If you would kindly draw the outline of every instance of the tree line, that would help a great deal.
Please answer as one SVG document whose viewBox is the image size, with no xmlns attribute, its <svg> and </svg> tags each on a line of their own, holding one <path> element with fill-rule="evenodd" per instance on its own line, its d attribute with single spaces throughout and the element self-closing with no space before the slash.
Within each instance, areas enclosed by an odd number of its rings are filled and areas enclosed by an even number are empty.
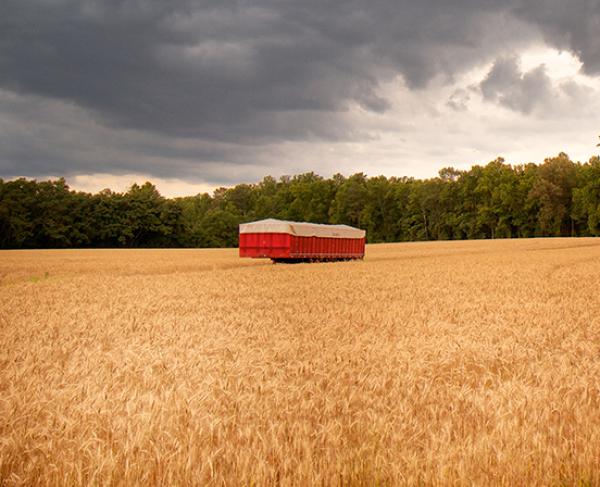
<svg viewBox="0 0 600 487">
<path fill-rule="evenodd" d="M 330 178 L 324 178 L 312 172 L 278 179 L 268 176 L 256 184 L 240 184 L 231 188 L 218 188 L 215 193 L 169 199 L 162 196 L 153 184 L 133 185 L 125 194 L 107 190 L 92 194 L 71 190 L 63 179 L 39 182 L 22 178 L 10 181 L 0 180 L 0 248 L 139 247 L 232 247 L 238 244 L 238 224 L 265 218 L 350 225 L 366 229 L 368 242 L 566 236 L 600 236 L 600 157 L 593 157 L 586 163 L 572 162 L 566 154 L 562 153 L 539 164 L 509 165 L 501 157 L 483 166 L 477 165 L 468 170 L 442 169 L 437 177 L 426 179 L 403 177 L 368 177 L 360 173 L 347 177 L 337 174 Z"/>
</svg>

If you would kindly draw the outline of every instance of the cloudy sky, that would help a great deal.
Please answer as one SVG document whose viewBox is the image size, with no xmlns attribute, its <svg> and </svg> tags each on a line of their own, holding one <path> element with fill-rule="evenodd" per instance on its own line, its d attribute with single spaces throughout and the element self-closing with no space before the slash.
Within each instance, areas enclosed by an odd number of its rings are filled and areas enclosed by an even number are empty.
<svg viewBox="0 0 600 487">
<path fill-rule="evenodd" d="M 563 150 L 575 160 L 587 161 L 594 153 L 600 126 L 600 0 L 248 0 L 3 0 L 0 13 L 0 177 L 8 179 L 20 176 L 39 178 L 62 176 L 76 189 L 95 191 L 107 187 L 121 191 L 134 181 L 153 180 L 164 195 L 193 194 L 223 185 L 259 181 L 263 177 L 314 171 L 324 176 L 362 172 L 371 175 L 430 177 L 446 165 L 464 169 L 503 156 L 509 163 L 538 162 Z"/>
</svg>

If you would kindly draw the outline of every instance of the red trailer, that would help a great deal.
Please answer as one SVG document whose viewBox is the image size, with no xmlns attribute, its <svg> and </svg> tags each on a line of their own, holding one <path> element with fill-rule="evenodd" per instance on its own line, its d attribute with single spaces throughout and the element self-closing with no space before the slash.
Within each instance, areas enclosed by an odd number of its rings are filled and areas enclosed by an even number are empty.
<svg viewBox="0 0 600 487">
<path fill-rule="evenodd" d="M 326 261 L 360 259 L 364 258 L 366 231 L 345 225 L 328 225 L 267 219 L 239 225 L 239 257 L 264 258 L 269 258 L 276 262 L 293 262 Z"/>
</svg>

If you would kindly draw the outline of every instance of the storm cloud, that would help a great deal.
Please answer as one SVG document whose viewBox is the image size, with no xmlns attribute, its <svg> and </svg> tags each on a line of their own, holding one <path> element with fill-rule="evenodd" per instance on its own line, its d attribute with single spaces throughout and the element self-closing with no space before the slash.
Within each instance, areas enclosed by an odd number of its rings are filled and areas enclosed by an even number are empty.
<svg viewBox="0 0 600 487">
<path fill-rule="evenodd" d="M 591 76 L 600 72 L 600 1 L 524 1 L 458 0 L 451 2 L 429 1 L 294 1 L 268 0 L 246 1 L 136 0 L 10 0 L 3 2 L 0 29 L 0 115 L 11 135 L 0 135 L 0 170 L 7 176 L 86 172 L 100 167 L 109 172 L 137 170 L 156 175 L 177 174 L 184 176 L 203 171 L 204 177 L 220 179 L 206 168 L 223 165 L 225 171 L 248 164 L 263 168 L 261 149 L 274 144 L 318 143 L 368 140 L 379 135 L 347 114 L 352 111 L 380 117 L 393 110 L 395 101 L 386 86 L 395 82 L 411 93 L 426 92 L 432 86 L 450 85 L 465 72 L 487 63 L 496 62 L 481 85 L 484 99 L 527 114 L 546 101 L 534 94 L 551 90 L 543 67 L 522 74 L 514 59 L 501 57 L 538 42 L 569 51 L 582 61 L 582 70 Z M 468 109 L 464 90 L 452 102 L 462 110 Z M 44 105 L 40 117 L 26 115 L 36 104 Z M 115 150 L 99 151 L 104 138 Z M 289 159 L 296 156 L 280 149 L 280 154 Z M 32 126 L 38 133 L 43 122 L 45 129 L 32 138 Z"/>
<path fill-rule="evenodd" d="M 546 66 L 542 64 L 524 73 L 517 56 L 507 58 L 501 58 L 497 60 L 485 78 L 479 86 L 484 99 L 525 114 L 529 114 L 535 111 L 541 114 L 552 114 L 569 111 L 576 105 L 589 104 L 596 94 L 591 89 L 572 80 L 560 82 L 556 82 L 548 75 Z M 455 99 L 451 99 L 448 103 L 452 103 Z"/>
<path fill-rule="evenodd" d="M 521 72 L 518 59 L 512 58 L 498 60 L 481 84 L 482 93 L 486 99 L 497 102 L 511 109 L 529 113 L 538 106 L 543 106 L 551 100 L 553 92 L 552 83 L 543 64 L 526 73 Z"/>
</svg>

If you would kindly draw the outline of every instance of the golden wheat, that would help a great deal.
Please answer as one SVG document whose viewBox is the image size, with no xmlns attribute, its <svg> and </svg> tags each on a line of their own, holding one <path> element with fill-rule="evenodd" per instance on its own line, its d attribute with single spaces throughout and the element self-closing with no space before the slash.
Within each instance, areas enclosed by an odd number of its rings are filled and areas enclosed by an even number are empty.
<svg viewBox="0 0 600 487">
<path fill-rule="evenodd" d="M 369 246 L 363 262 L 287 265 L 239 259 L 235 250 L 112 250 L 4 252 L 0 254 L 0 484 L 5 485 L 415 485 L 555 485 L 600 482 L 600 240 L 542 239 L 510 241 L 420 243 Z"/>
</svg>

